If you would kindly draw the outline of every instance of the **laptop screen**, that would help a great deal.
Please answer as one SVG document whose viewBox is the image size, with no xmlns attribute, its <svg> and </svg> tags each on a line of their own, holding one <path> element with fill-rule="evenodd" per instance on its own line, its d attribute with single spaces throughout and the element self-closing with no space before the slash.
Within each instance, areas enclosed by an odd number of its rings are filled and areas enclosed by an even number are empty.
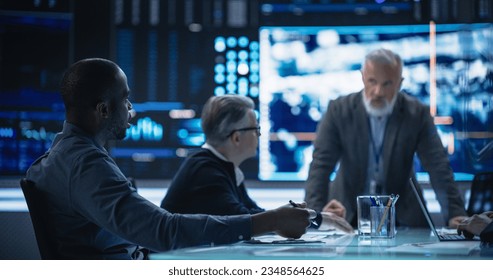
<svg viewBox="0 0 493 280">
<path fill-rule="evenodd" d="M 417 186 L 417 183 L 413 177 L 412 176 L 409 180 L 414 193 L 415 194 L 421 209 L 430 227 L 435 235 L 435 236 L 439 236 L 435 226 L 428 211 L 426 207 L 425 202 L 420 194 L 420 191 Z"/>
</svg>

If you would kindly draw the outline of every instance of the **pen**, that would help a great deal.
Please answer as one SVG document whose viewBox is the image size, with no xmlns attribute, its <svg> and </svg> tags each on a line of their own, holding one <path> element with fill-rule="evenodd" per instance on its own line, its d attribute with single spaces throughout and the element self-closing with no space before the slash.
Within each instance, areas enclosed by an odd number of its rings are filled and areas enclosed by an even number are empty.
<svg viewBox="0 0 493 280">
<path fill-rule="evenodd" d="M 316 213 L 314 218 L 310 218 L 310 220 L 312 224 L 315 228 L 319 228 L 317 227 L 319 226 L 314 220 L 318 214 L 318 212 L 317 214 L 314 210 L 310 209 L 306 209 L 312 211 Z M 296 208 L 299 208 L 300 206 L 300 205 L 296 203 L 291 200 L 289 200 L 289 204 Z M 311 212 L 310 215 L 313 215 Z"/>
<path fill-rule="evenodd" d="M 370 195 L 370 199 L 372 206 L 377 206 L 376 200 L 375 197 L 371 196 Z"/>
<path fill-rule="evenodd" d="M 386 205 L 384 213 L 381 219 L 377 229 L 377 233 L 380 233 L 384 222 L 388 213 L 389 210 L 392 204 L 393 198 L 394 200 L 394 195 L 392 194 L 389 199 L 387 205 Z"/>
<path fill-rule="evenodd" d="M 296 203 L 291 200 L 289 200 L 289 202 L 292 206 L 296 208 L 300 207 L 300 205 Z"/>
<path fill-rule="evenodd" d="M 395 206 L 395 204 L 397 201 L 399 197 L 399 194 L 397 194 L 392 201 L 392 206 Z"/>
</svg>

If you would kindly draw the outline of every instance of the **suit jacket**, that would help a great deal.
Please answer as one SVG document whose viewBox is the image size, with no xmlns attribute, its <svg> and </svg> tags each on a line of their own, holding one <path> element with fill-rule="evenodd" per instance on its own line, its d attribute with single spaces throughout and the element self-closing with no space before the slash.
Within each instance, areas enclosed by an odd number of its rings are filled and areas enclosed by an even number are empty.
<svg viewBox="0 0 493 280">
<path fill-rule="evenodd" d="M 425 226 L 426 222 L 420 210 L 419 205 L 408 182 L 410 177 L 414 176 L 413 163 L 413 156 L 416 152 L 422 165 L 429 174 L 431 183 L 436 193 L 445 218 L 461 215 L 466 215 L 463 200 L 455 183 L 447 155 L 439 137 L 428 107 L 417 100 L 403 93 L 398 93 L 394 109 L 388 121 L 384 136 L 383 159 L 385 184 L 384 193 L 400 194 L 400 198 L 396 205 L 396 220 L 400 225 L 415 226 Z M 369 150 L 369 127 L 368 116 L 363 103 L 362 91 L 344 96 L 330 102 L 327 111 L 317 128 L 317 135 L 314 145 L 313 157 L 306 186 L 306 201 L 309 207 L 320 211 L 330 199 L 337 199 L 347 208 L 346 219 L 354 225 L 356 221 L 356 196 L 363 194 L 366 182 Z M 340 165 L 334 181 L 329 184 L 329 177 L 338 163 Z"/>
<path fill-rule="evenodd" d="M 243 183 L 237 186 L 233 163 L 224 161 L 215 156 L 210 150 L 204 149 L 201 149 L 191 154 L 183 163 L 174 177 L 169 187 L 166 195 L 161 203 L 161 207 L 173 213 L 192 214 L 232 215 L 245 214 L 252 214 L 264 211 L 248 195 Z"/>
</svg>

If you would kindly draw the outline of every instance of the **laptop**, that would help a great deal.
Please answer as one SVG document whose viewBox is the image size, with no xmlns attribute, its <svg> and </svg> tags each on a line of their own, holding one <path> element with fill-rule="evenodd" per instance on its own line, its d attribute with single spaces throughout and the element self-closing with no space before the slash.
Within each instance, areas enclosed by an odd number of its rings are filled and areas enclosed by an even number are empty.
<svg viewBox="0 0 493 280">
<path fill-rule="evenodd" d="M 409 181 L 415 195 L 419 203 L 421 209 L 432 231 L 433 231 L 434 235 L 438 237 L 439 241 L 480 241 L 479 237 L 475 236 L 471 239 L 467 238 L 464 236 L 457 233 L 439 234 L 425 205 L 425 202 L 419 194 L 420 191 L 419 191 L 417 187 L 417 183 L 415 183 L 414 178 L 410 178 Z"/>
</svg>

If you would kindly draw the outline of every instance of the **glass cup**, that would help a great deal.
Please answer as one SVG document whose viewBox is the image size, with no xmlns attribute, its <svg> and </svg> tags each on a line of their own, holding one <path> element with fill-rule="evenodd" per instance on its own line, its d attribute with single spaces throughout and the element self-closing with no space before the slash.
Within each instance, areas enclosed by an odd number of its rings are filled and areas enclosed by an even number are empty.
<svg viewBox="0 0 493 280">
<path fill-rule="evenodd" d="M 371 233 L 371 224 L 370 207 L 374 204 L 372 203 L 372 197 L 381 204 L 386 204 L 390 196 L 386 195 L 363 195 L 361 196 L 357 196 L 357 215 L 358 235 L 365 237 L 370 237 Z"/>
<path fill-rule="evenodd" d="M 370 234 L 372 238 L 395 238 L 395 207 L 393 206 L 380 205 L 380 206 L 370 206 L 371 233 Z"/>
</svg>

